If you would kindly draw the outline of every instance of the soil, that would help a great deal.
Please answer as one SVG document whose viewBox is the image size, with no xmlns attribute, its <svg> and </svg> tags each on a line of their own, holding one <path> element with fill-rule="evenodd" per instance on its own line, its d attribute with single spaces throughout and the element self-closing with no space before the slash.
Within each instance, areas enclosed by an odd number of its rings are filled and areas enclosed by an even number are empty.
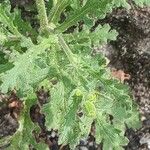
<svg viewBox="0 0 150 150">
<path fill-rule="evenodd" d="M 139 106 L 140 116 L 142 124 L 142 127 L 136 131 L 132 129 L 127 128 L 125 135 L 129 138 L 129 144 L 125 148 L 125 150 L 150 150 L 150 79 L 149 81 L 150 73 L 150 24 L 150 8 L 146 7 L 140 8 L 133 6 L 133 8 L 129 11 L 122 9 L 118 9 L 116 10 L 104 20 L 98 20 L 95 25 L 95 27 L 100 23 L 108 23 L 114 28 L 118 31 L 119 35 L 117 41 L 101 46 L 95 50 L 102 52 L 110 61 L 109 67 L 117 70 L 121 70 L 126 73 L 130 75 L 130 79 L 124 82 L 128 84 L 131 88 L 133 94 L 134 100 Z M 19 113 L 19 109 L 23 106 L 17 105 L 20 100 L 15 98 L 15 104 L 10 99 L 15 96 L 13 94 L 6 98 L 4 94 L 0 94 L 0 102 L 7 98 L 7 102 L 4 104 L 0 104 L 0 139 L 10 135 L 14 134 L 18 127 L 17 116 Z M 45 140 L 51 149 L 56 150 L 58 149 L 58 145 L 52 143 L 57 143 L 58 138 L 57 131 L 47 131 L 44 124 L 45 118 L 44 114 L 40 113 L 40 105 L 47 103 L 47 97 L 50 96 L 48 91 L 46 92 L 42 89 L 37 92 L 38 104 L 33 106 L 31 109 L 31 118 L 33 122 L 37 122 L 41 128 L 41 132 L 38 136 L 34 131 L 33 134 L 37 141 L 41 138 Z M 95 144 L 95 139 L 92 135 L 92 130 L 91 133 L 87 139 L 81 140 L 79 145 L 76 149 L 83 150 L 102 150 L 102 144 L 98 145 Z M 11 0 L 13 8 L 18 4 L 22 10 L 23 9 L 25 15 L 27 13 L 23 8 L 26 3 L 33 2 L 28 0 L 22 1 L 18 1 Z M 0 150 L 4 150 L 6 148 L 0 145 Z M 28 149 L 33 150 L 32 145 L 30 145 Z M 62 148 L 68 150 L 68 145 Z"/>
</svg>

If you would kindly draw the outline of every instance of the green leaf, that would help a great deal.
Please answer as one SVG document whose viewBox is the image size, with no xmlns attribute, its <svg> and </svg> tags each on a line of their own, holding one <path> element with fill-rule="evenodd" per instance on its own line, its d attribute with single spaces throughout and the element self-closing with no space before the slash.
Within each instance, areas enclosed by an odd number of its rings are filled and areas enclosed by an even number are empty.
<svg viewBox="0 0 150 150">
<path fill-rule="evenodd" d="M 0 45 L 4 44 L 7 40 L 7 38 L 5 34 L 0 32 L 0 36 L 1 34 L 0 39 Z"/>
<path fill-rule="evenodd" d="M 57 38 L 54 36 L 52 36 L 47 39 L 45 39 L 38 45 L 34 45 L 30 47 L 26 53 L 22 54 L 20 54 L 14 63 L 14 67 L 10 70 L 3 74 L 2 74 L 1 78 L 3 82 L 1 86 L 1 90 L 6 93 L 9 89 L 12 90 L 15 88 L 22 91 L 26 91 L 26 92 L 32 88 L 34 84 L 39 82 L 43 80 L 43 79 L 47 77 L 49 70 L 49 66 L 46 66 L 46 68 L 41 68 L 35 64 L 35 60 L 38 58 L 40 58 L 40 54 L 44 53 L 46 49 L 47 49 L 53 44 L 56 42 L 57 42 Z M 28 40 L 24 39 L 25 41 L 23 42 L 27 42 L 28 45 Z M 7 80 L 10 79 L 12 80 Z"/>
<path fill-rule="evenodd" d="M 58 0 L 56 4 L 56 6 L 55 4 L 51 11 L 49 19 L 50 23 L 52 23 L 57 24 L 60 19 L 60 16 L 63 11 L 66 7 L 68 4 L 69 6 L 70 0 Z"/>
<path fill-rule="evenodd" d="M 109 98 L 111 97 L 105 94 L 107 93 L 102 94 L 104 93 L 101 92 L 99 97 L 97 101 L 96 102 L 96 108 L 99 109 L 97 110 L 101 112 L 108 113 L 111 109 L 113 105 L 114 101 L 114 99 L 113 98 Z"/>
<path fill-rule="evenodd" d="M 58 82 L 51 90 L 51 96 L 50 101 L 47 105 L 46 103 L 42 108 L 42 112 L 46 115 L 46 125 L 48 128 L 49 129 L 59 129 L 61 124 L 62 119 L 64 114 L 65 108 L 65 97 L 64 84 L 62 82 Z"/>
<path fill-rule="evenodd" d="M 35 104 L 36 102 L 36 96 L 34 94 L 30 93 L 27 98 L 24 104 L 24 108 L 25 107 L 20 117 L 19 122 L 19 129 L 17 131 L 11 138 L 10 144 L 11 144 L 7 149 L 7 150 L 11 150 L 15 149 L 20 150 L 25 149 L 23 150 L 28 150 L 30 144 L 34 146 L 32 147 L 39 149 L 37 150 L 45 149 L 43 150 L 47 150 L 49 149 L 47 145 L 43 143 L 36 143 L 36 142 L 32 133 L 33 130 L 37 130 L 37 128 L 35 124 L 34 124 L 30 118 L 30 110 L 31 106 Z"/>
<path fill-rule="evenodd" d="M 0 64 L 4 64 L 8 62 L 8 61 L 9 60 L 5 59 L 5 55 L 1 50 L 0 48 Z"/>
<path fill-rule="evenodd" d="M 70 104 L 68 104 L 69 108 L 65 114 L 60 129 L 60 134 L 61 132 L 59 139 L 59 143 L 61 144 L 65 144 L 69 143 L 72 148 L 76 145 L 81 137 L 81 131 L 79 127 L 79 120 L 77 114 L 78 109 L 79 111 L 79 106 L 82 100 L 82 96 L 80 96 L 76 95 L 77 90 L 75 89 L 76 90 L 72 91 L 70 98 L 69 96 Z"/>
<path fill-rule="evenodd" d="M 125 7 L 126 9 L 130 9 L 131 7 L 127 1 L 125 0 L 113 0 L 113 5 L 117 7 Z"/>
<path fill-rule="evenodd" d="M 115 30 L 111 30 L 110 26 L 107 24 L 106 24 L 102 26 L 98 26 L 95 31 L 91 32 L 87 26 L 83 26 L 83 28 L 84 30 L 80 32 L 76 32 L 71 34 L 65 34 L 64 37 L 67 41 L 69 46 L 75 51 L 72 52 L 77 53 L 79 53 L 81 55 L 83 54 L 84 56 L 89 54 L 90 53 L 91 53 L 92 46 L 94 45 L 95 47 L 100 45 L 101 44 L 107 43 L 107 42 L 112 40 L 116 40 L 116 38 L 118 34 Z"/>
<path fill-rule="evenodd" d="M 140 7 L 144 7 L 146 5 L 150 6 L 150 1 L 148 0 L 134 0 L 135 4 L 139 5 Z"/>
<path fill-rule="evenodd" d="M 86 101 L 84 105 L 85 113 L 85 115 L 92 117 L 95 117 L 96 115 L 96 109 L 94 103 L 90 101 Z"/>
<path fill-rule="evenodd" d="M 21 11 L 17 9 L 15 9 L 13 13 L 14 17 L 13 20 L 15 28 L 16 26 L 17 28 L 17 29 L 21 34 L 25 36 L 25 35 L 31 37 L 36 38 L 33 36 L 37 36 L 37 34 L 35 30 L 35 29 L 32 28 L 29 22 L 25 21 L 21 18 Z"/>
<path fill-rule="evenodd" d="M 10 13 L 11 6 L 7 3 L 5 4 L 0 4 L 0 23 L 2 23 L 5 27 L 9 27 L 8 28 L 11 32 L 12 33 L 18 36 L 20 36 L 20 34 L 17 29 L 17 28 L 14 24 L 13 20 L 14 16 Z"/>
<path fill-rule="evenodd" d="M 14 65 L 11 63 L 8 63 L 4 64 L 0 64 L 0 73 L 6 72 L 6 71 L 11 69 L 11 67 L 12 69 Z"/>
<path fill-rule="evenodd" d="M 123 146 L 127 144 L 128 142 L 128 140 L 122 135 L 121 131 L 113 127 L 113 125 L 111 125 L 106 122 L 104 117 L 99 115 L 96 122 L 96 140 L 100 141 L 103 140 L 104 145 L 103 149 L 106 150 L 110 149 L 111 148 L 120 147 L 121 150 L 121 146 Z"/>
<path fill-rule="evenodd" d="M 81 133 L 81 138 L 85 138 L 88 137 L 89 134 L 91 130 L 91 126 L 93 122 L 93 117 L 89 117 L 88 115 L 88 117 L 85 115 L 84 115 L 80 118 L 80 122 L 79 123 L 81 132 L 80 135 Z"/>
<path fill-rule="evenodd" d="M 83 19 L 86 14 L 90 13 L 94 10 L 99 9 L 97 8 L 101 8 L 101 12 L 102 11 L 106 8 L 107 4 L 108 4 L 113 0 L 100 0 L 102 1 L 92 0 L 93 1 L 88 0 L 86 4 L 82 7 L 73 13 L 73 15 L 72 15 L 63 23 L 56 29 L 58 32 L 62 32 L 69 28 L 71 26 L 75 24 L 79 21 Z"/>
</svg>

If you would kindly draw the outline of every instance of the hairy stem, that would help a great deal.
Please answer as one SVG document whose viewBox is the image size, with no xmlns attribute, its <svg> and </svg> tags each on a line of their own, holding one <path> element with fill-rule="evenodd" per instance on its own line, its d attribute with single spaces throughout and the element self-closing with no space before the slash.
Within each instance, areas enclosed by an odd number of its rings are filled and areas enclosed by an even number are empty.
<svg viewBox="0 0 150 150">
<path fill-rule="evenodd" d="M 47 28 L 45 27 L 48 27 L 48 20 L 46 12 L 45 4 L 44 0 L 36 0 L 36 4 L 38 12 L 39 19 L 40 23 L 40 30 L 43 31 Z"/>
<path fill-rule="evenodd" d="M 61 35 L 58 35 L 59 41 L 60 44 L 68 59 L 70 63 L 74 68 L 75 69 L 77 74 L 78 74 L 79 79 L 81 79 L 83 83 L 84 81 L 85 85 L 87 83 L 87 79 L 83 77 L 84 76 L 80 73 L 82 72 L 80 68 L 80 63 L 79 65 L 80 61 L 80 60 L 76 58 L 75 54 L 73 54 L 71 50 L 67 44 L 64 39 Z"/>
<path fill-rule="evenodd" d="M 58 35 L 59 41 L 61 46 L 67 57 L 71 64 L 75 64 L 73 65 L 76 66 L 76 61 L 74 59 L 73 55 L 74 55 L 65 41 L 61 35 Z"/>
</svg>

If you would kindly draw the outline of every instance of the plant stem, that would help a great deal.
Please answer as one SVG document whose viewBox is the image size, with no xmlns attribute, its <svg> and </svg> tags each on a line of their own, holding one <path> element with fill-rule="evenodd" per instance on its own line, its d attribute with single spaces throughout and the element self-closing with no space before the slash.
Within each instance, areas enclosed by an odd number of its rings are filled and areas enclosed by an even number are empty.
<svg viewBox="0 0 150 150">
<path fill-rule="evenodd" d="M 36 4 L 38 12 L 40 23 L 40 30 L 43 31 L 48 27 L 48 20 L 46 12 L 45 4 L 44 0 L 36 0 Z"/>
<path fill-rule="evenodd" d="M 53 0 L 53 5 L 54 7 L 57 3 L 57 0 Z"/>
<path fill-rule="evenodd" d="M 74 55 L 67 44 L 66 43 L 62 36 L 60 35 L 58 35 L 59 41 L 61 46 L 65 53 L 71 64 L 74 64 L 76 67 L 76 62 L 73 56 Z"/>
<path fill-rule="evenodd" d="M 80 66 L 79 68 L 80 63 L 79 65 L 80 61 L 78 58 L 78 61 L 75 55 L 74 55 L 69 47 L 62 36 L 63 35 L 58 35 L 59 41 L 60 44 L 68 59 L 71 65 L 73 66 L 76 71 L 78 75 L 82 81 L 83 83 L 83 81 L 87 83 L 86 77 L 85 79 L 81 73 Z"/>
</svg>

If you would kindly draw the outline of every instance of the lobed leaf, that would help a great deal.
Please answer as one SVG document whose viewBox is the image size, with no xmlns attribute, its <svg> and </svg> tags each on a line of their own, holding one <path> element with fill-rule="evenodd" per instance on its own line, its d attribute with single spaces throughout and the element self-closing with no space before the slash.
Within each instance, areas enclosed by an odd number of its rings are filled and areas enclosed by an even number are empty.
<svg viewBox="0 0 150 150">
<path fill-rule="evenodd" d="M 45 50 L 49 48 L 50 46 L 56 42 L 57 42 L 57 38 L 54 36 L 52 36 L 47 39 L 45 39 L 38 45 L 33 45 L 29 48 L 27 52 L 23 54 L 20 54 L 16 59 L 14 63 L 14 67 L 12 69 L 1 75 L 1 78 L 3 82 L 1 86 L 2 93 L 3 92 L 7 92 L 8 90 L 12 90 L 15 88 L 18 90 L 25 91 L 27 91 L 26 92 L 32 88 L 34 84 L 39 82 L 43 80 L 47 75 L 49 71 L 49 66 L 46 65 L 44 68 L 40 68 L 39 66 L 35 64 L 36 59 L 42 59 L 43 62 L 43 59 L 39 56 L 46 51 Z M 28 46 L 28 40 L 26 39 L 22 39 L 27 43 L 23 43 Z M 12 80 L 7 80 L 10 79 Z M 40 73 L 40 77 L 39 75 Z"/>
<path fill-rule="evenodd" d="M 65 31 L 67 29 L 71 26 L 75 24 L 81 20 L 83 20 L 84 16 L 88 14 L 89 13 L 90 13 L 94 10 L 99 9 L 97 8 L 101 8 L 101 11 L 105 10 L 107 6 L 112 0 L 100 0 L 102 1 L 92 0 L 93 1 L 88 0 L 85 5 L 73 13 L 73 15 L 72 15 L 63 23 L 57 28 L 56 27 L 56 31 L 61 32 Z"/>
<path fill-rule="evenodd" d="M 30 145 L 31 145 L 35 148 L 39 150 L 43 150 L 41 149 L 47 150 L 49 149 L 47 145 L 44 143 L 37 143 L 36 140 L 35 140 L 32 132 L 33 130 L 38 131 L 38 130 L 37 126 L 33 123 L 30 117 L 30 109 L 32 105 L 36 104 L 36 96 L 34 95 L 30 92 L 30 94 L 28 94 L 28 96 L 25 102 L 24 101 L 24 106 L 25 106 L 24 110 L 23 110 L 19 120 L 19 125 L 20 123 L 18 131 L 11 137 L 10 142 L 10 146 L 6 149 L 9 150 L 15 149 L 20 150 L 25 149 L 23 150 L 28 150 Z"/>
</svg>

